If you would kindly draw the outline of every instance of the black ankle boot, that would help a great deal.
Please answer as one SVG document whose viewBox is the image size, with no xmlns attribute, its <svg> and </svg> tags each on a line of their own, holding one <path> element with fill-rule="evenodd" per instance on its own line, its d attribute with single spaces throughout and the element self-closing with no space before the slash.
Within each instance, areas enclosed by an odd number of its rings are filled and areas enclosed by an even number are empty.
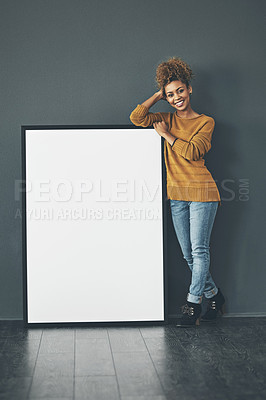
<svg viewBox="0 0 266 400">
<path fill-rule="evenodd" d="M 224 312 L 224 307 L 225 299 L 222 293 L 218 287 L 218 293 L 214 296 L 213 297 L 208 299 L 207 311 L 205 313 L 201 318 L 200 320 L 205 322 L 214 321 L 216 318 L 219 311 L 223 316 Z"/>
<path fill-rule="evenodd" d="M 194 303 L 187 301 L 187 303 L 181 307 L 182 312 L 182 316 L 178 321 L 176 325 L 176 326 L 181 327 L 188 327 L 198 325 L 200 324 L 199 319 L 199 317 L 201 313 L 201 304 Z"/>
</svg>

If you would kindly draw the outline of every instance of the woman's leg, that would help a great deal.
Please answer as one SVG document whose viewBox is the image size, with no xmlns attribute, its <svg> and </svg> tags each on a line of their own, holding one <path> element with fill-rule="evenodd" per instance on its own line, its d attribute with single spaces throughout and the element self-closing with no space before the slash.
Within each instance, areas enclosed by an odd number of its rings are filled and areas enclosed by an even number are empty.
<svg viewBox="0 0 266 400">
<path fill-rule="evenodd" d="M 212 202 L 189 202 L 190 214 L 190 235 L 193 263 L 192 277 L 187 300 L 194 303 L 201 303 L 203 293 L 208 299 L 218 293 L 218 289 L 214 283 L 209 271 L 210 263 L 210 246 L 209 246 L 212 228 L 213 226 L 218 206 L 217 200 Z"/>
<path fill-rule="evenodd" d="M 170 204 L 172 219 L 176 235 L 182 251 L 183 257 L 186 260 L 191 272 L 193 268 L 193 261 L 191 251 L 190 233 L 189 210 L 189 206 L 188 201 L 174 200 L 170 200 Z"/>
<path fill-rule="evenodd" d="M 170 200 L 170 204 L 172 219 L 176 235 L 182 251 L 183 257 L 186 261 L 191 271 L 193 270 L 193 261 L 191 245 L 190 230 L 190 206 L 191 202 L 178 200 Z M 209 271 L 208 271 L 204 290 L 204 294 L 207 298 L 216 295 L 218 290 L 215 284 Z"/>
</svg>

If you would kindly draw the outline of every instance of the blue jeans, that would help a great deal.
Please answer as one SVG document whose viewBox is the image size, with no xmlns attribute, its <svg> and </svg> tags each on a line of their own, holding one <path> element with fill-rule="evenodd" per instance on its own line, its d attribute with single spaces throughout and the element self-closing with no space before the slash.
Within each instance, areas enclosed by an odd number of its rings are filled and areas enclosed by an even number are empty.
<svg viewBox="0 0 266 400">
<path fill-rule="evenodd" d="M 209 271 L 210 263 L 210 238 L 212 229 L 218 206 L 218 201 L 204 202 L 173 200 L 170 199 L 170 204 L 172 219 L 176 234 L 178 240 L 183 254 L 183 258 L 187 261 L 189 267 L 192 273 L 191 283 L 189 289 L 187 300 L 191 302 L 200 304 L 202 301 L 203 293 L 206 298 L 210 298 L 217 294 L 218 290 L 213 280 Z"/>
</svg>

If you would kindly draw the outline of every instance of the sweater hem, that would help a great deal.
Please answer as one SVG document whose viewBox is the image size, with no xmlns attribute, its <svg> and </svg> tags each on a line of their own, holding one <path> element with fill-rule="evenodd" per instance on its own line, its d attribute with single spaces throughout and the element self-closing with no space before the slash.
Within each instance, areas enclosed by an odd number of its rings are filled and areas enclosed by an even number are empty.
<svg viewBox="0 0 266 400">
<path fill-rule="evenodd" d="M 167 186 L 167 200 L 181 200 L 185 201 L 204 202 L 218 201 L 218 205 L 221 206 L 221 200 L 219 192 L 217 187 L 210 188 L 210 187 L 203 188 L 201 187 L 193 187 L 189 186 L 185 187 Z"/>
</svg>

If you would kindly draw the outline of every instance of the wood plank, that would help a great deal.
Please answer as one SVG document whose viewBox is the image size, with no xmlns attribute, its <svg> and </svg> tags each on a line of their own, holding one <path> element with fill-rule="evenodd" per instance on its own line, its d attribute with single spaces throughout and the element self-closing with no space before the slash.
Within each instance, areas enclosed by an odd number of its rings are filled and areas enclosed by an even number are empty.
<svg viewBox="0 0 266 400">
<path fill-rule="evenodd" d="M 69 336 L 69 335 L 65 336 L 64 332 L 62 335 L 54 336 L 44 335 L 42 338 L 40 346 L 40 351 L 39 349 L 40 354 L 45 353 L 66 353 L 64 352 L 74 353 L 74 335 Z"/>
<path fill-rule="evenodd" d="M 89 376 L 85 377 L 75 377 L 75 399 L 86 400 L 86 399 L 95 400 L 120 400 L 116 377 L 114 376 Z"/>
<path fill-rule="evenodd" d="M 131 351 L 129 352 L 138 351 L 142 351 L 147 352 L 146 346 L 144 341 L 138 328 L 127 328 L 121 327 L 119 328 L 108 328 L 108 332 L 110 340 L 112 352 L 124 352 Z"/>
<path fill-rule="evenodd" d="M 65 337 L 63 338 L 70 338 L 74 339 L 75 331 L 75 329 L 71 327 L 58 327 L 50 328 L 46 327 L 43 331 L 42 337 L 44 338 L 48 337 L 59 338 Z"/>
<path fill-rule="evenodd" d="M 73 399 L 73 377 L 64 377 L 60 376 L 54 377 L 49 377 L 37 376 L 33 378 L 32 384 L 29 395 L 29 399 L 36 398 L 41 398 L 45 397 L 50 398 L 58 398 L 62 397 L 69 398 Z"/>
<path fill-rule="evenodd" d="M 139 352 L 119 352 L 113 353 L 115 365 L 120 392 L 122 396 L 133 395 L 133 396 L 148 395 L 150 396 L 155 395 L 164 395 L 163 390 L 156 372 L 148 353 L 141 351 Z"/>
<path fill-rule="evenodd" d="M 85 327 L 87 328 L 76 328 L 75 333 L 76 331 L 76 338 L 77 340 L 81 339 L 96 338 L 102 338 L 106 339 L 108 338 L 107 329 L 105 328 L 94 328 L 96 327 L 89 328 Z"/>
<path fill-rule="evenodd" d="M 103 375 L 115 375 L 115 374 L 112 356 L 108 338 L 99 338 L 77 339 L 76 337 L 75 360 L 75 376 Z"/>
<path fill-rule="evenodd" d="M 74 352 L 72 353 L 51 353 L 39 354 L 36 365 L 34 373 L 34 377 L 39 376 L 47 377 L 60 376 L 68 376 L 73 377 L 74 373 Z"/>
</svg>

